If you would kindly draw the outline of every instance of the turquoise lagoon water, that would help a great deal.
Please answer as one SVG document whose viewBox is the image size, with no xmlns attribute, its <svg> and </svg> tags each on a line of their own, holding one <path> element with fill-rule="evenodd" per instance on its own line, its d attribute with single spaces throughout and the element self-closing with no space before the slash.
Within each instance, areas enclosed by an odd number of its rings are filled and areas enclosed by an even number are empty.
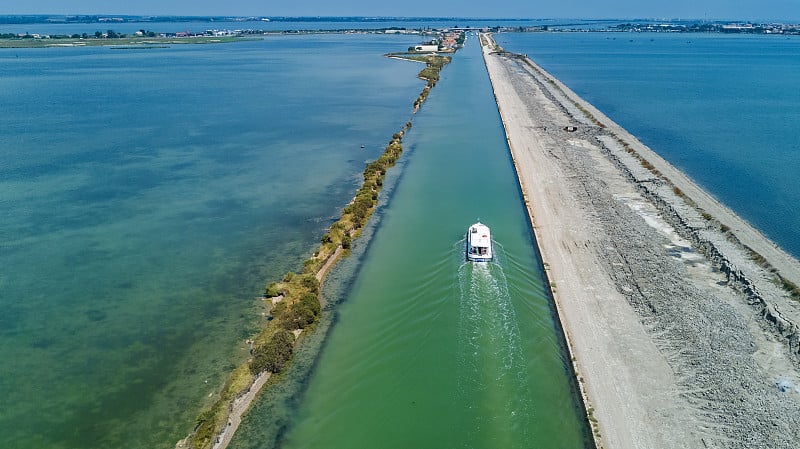
<svg viewBox="0 0 800 449">
<path fill-rule="evenodd" d="M 19 50 L 0 50 L 0 209 L 0 398 L 0 446 L 11 448 L 169 448 L 190 430 L 199 410 L 213 396 L 227 371 L 247 354 L 242 342 L 255 328 L 261 309 L 257 298 L 266 282 L 297 268 L 358 186 L 365 161 L 378 156 L 391 135 L 410 118 L 411 104 L 424 84 L 415 77 L 420 65 L 382 58 L 384 52 L 401 50 L 417 41 L 413 36 L 328 36 L 272 37 L 263 41 L 213 46 L 181 46 L 164 49 L 126 50 L 107 48 Z"/>
<path fill-rule="evenodd" d="M 800 183 L 796 180 L 800 174 L 800 92 L 797 85 L 800 68 L 800 37 L 704 34 L 562 33 L 498 34 L 497 42 L 510 51 L 528 54 L 546 69 L 704 187 L 790 253 L 800 257 Z"/>
<path fill-rule="evenodd" d="M 369 244 L 360 243 L 360 263 L 346 259 L 344 268 L 357 273 L 352 282 L 340 282 L 326 297 L 342 301 L 333 314 L 335 321 L 318 359 L 306 357 L 290 375 L 299 385 L 287 386 L 284 393 L 270 392 L 248 415 L 230 447 L 238 449 L 267 448 L 534 448 L 581 448 L 589 445 L 554 317 L 497 109 L 475 37 L 442 72 L 442 78 L 414 120 L 414 126 L 404 139 L 406 151 L 399 165 L 390 173 L 377 228 Z M 481 265 L 464 262 L 464 232 L 478 217 L 492 228 L 498 254 L 495 262 Z"/>
</svg>

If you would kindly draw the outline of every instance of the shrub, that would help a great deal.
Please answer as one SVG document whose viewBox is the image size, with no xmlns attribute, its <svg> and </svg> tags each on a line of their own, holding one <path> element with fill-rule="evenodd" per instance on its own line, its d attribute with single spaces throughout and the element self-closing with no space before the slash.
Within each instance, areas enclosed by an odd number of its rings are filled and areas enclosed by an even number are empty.
<svg viewBox="0 0 800 449">
<path fill-rule="evenodd" d="M 265 296 L 268 297 L 275 297 L 281 295 L 281 290 L 280 292 L 279 285 L 275 282 L 271 282 L 267 287 L 265 291 Z"/>
<path fill-rule="evenodd" d="M 313 275 L 304 275 L 301 281 L 301 285 L 308 289 L 314 293 L 318 293 L 320 285 L 319 280 Z"/>
<path fill-rule="evenodd" d="M 300 304 L 307 307 L 315 316 L 319 316 L 321 310 L 321 306 L 318 295 L 314 293 L 308 292 L 301 297 Z"/>
<path fill-rule="evenodd" d="M 256 347 L 253 354 L 253 358 L 250 364 L 250 369 L 253 374 L 257 374 L 266 371 L 274 373 L 278 373 L 284 368 L 292 353 L 294 341 L 293 335 L 289 332 L 285 330 L 279 330 L 262 346 Z"/>
<path fill-rule="evenodd" d="M 348 207 L 349 209 L 348 213 L 353 214 L 354 223 L 359 227 L 363 225 L 366 220 L 373 205 L 372 194 L 366 195 L 359 195 L 353 203 Z"/>
<path fill-rule="evenodd" d="M 797 285 L 790 281 L 784 278 L 779 276 L 782 283 L 784 289 L 789 292 L 791 298 L 800 301 L 800 289 Z"/>
<path fill-rule="evenodd" d="M 303 329 L 316 321 L 316 317 L 313 311 L 307 306 L 301 302 L 299 302 L 292 305 L 286 315 L 283 325 L 285 330 Z"/>
<path fill-rule="evenodd" d="M 322 264 L 322 260 L 315 258 L 311 258 L 304 261 L 304 268 L 303 272 L 309 274 L 313 275 L 320 268 Z"/>
</svg>

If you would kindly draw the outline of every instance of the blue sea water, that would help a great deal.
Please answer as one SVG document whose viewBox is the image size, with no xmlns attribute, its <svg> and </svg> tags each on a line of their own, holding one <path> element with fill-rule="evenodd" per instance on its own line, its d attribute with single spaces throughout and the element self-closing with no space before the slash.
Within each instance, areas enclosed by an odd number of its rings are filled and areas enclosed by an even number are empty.
<svg viewBox="0 0 800 449">
<path fill-rule="evenodd" d="M 497 34 L 497 42 L 509 51 L 527 54 L 543 67 L 696 181 L 707 190 L 793 255 L 800 257 L 800 182 L 800 97 L 800 37 L 790 36 L 699 34 L 566 33 Z"/>
<path fill-rule="evenodd" d="M 265 283 L 297 268 L 358 186 L 365 161 L 378 157 L 390 136 L 410 118 L 412 102 L 424 84 L 415 77 L 421 65 L 382 57 L 385 52 L 402 50 L 418 40 L 413 36 L 273 36 L 262 41 L 135 50 L 89 48 L 0 50 L 0 308 L 0 448 L 44 448 L 171 447 L 192 429 L 195 416 L 215 395 L 228 371 L 248 354 L 242 341 L 253 332 L 262 313 L 260 294 Z"/>
</svg>

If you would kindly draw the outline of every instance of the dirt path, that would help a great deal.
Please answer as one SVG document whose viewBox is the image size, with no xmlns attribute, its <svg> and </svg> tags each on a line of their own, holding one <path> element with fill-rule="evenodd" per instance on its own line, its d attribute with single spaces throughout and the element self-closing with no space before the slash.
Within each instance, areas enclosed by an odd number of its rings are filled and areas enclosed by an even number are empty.
<svg viewBox="0 0 800 449">
<path fill-rule="evenodd" d="M 213 449 L 223 449 L 227 447 L 241 423 L 242 416 L 247 412 L 251 404 L 272 374 L 268 372 L 263 372 L 255 379 L 251 387 L 245 394 L 234 401 L 230 415 L 228 424 L 223 431 L 218 435 L 218 439 L 213 446 Z"/>
</svg>

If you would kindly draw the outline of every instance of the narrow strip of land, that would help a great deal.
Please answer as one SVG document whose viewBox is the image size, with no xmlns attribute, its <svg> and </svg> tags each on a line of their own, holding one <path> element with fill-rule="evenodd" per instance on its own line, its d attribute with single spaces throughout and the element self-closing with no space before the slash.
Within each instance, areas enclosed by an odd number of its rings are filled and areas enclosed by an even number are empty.
<svg viewBox="0 0 800 449">
<path fill-rule="evenodd" d="M 163 46 L 191 44 L 213 44 L 238 42 L 263 39 L 259 37 L 223 36 L 194 36 L 192 37 L 163 37 L 145 38 L 141 37 L 107 38 L 102 39 L 94 38 L 32 39 L 0 39 L 0 48 L 40 48 L 63 47 L 91 47 L 104 46 L 122 48 L 158 48 Z"/>
<path fill-rule="evenodd" d="M 271 319 L 249 343 L 251 357 L 232 372 L 220 391 L 218 399 L 198 417 L 198 423 L 193 432 L 176 444 L 176 448 L 211 449 L 225 449 L 233 437 L 244 415 L 272 373 L 280 373 L 291 359 L 300 334 L 317 323 L 325 303 L 320 291 L 321 285 L 329 271 L 343 255 L 348 254 L 353 239 L 358 238 L 378 204 L 378 198 L 387 170 L 394 166 L 403 151 L 402 136 L 412 127 L 409 120 L 392 138 L 380 157 L 366 166 L 363 176 L 365 180 L 353 200 L 343 209 L 341 218 L 330 226 L 329 231 L 320 240 L 321 244 L 310 259 L 305 260 L 302 273 L 287 273 L 281 282 L 272 282 L 265 290 L 264 299 L 272 298 Z M 423 55 L 422 59 L 427 65 L 417 76 L 427 82 L 414 103 L 413 113 L 417 111 L 439 79 L 439 72 L 452 58 L 438 55 Z"/>
<path fill-rule="evenodd" d="M 271 372 L 261 372 L 256 378 L 249 390 L 243 395 L 237 398 L 231 405 L 231 409 L 228 424 L 218 436 L 214 444 L 213 449 L 224 449 L 228 446 L 238 428 L 241 423 L 243 415 L 248 411 L 252 403 L 271 376 Z"/>
<path fill-rule="evenodd" d="M 489 35 L 482 35 L 484 55 L 520 182 L 575 367 L 598 448 L 794 448 L 800 440 L 800 356 L 798 345 L 800 310 L 792 288 L 800 279 L 800 265 L 656 154 L 525 57 L 499 51 Z"/>
</svg>

